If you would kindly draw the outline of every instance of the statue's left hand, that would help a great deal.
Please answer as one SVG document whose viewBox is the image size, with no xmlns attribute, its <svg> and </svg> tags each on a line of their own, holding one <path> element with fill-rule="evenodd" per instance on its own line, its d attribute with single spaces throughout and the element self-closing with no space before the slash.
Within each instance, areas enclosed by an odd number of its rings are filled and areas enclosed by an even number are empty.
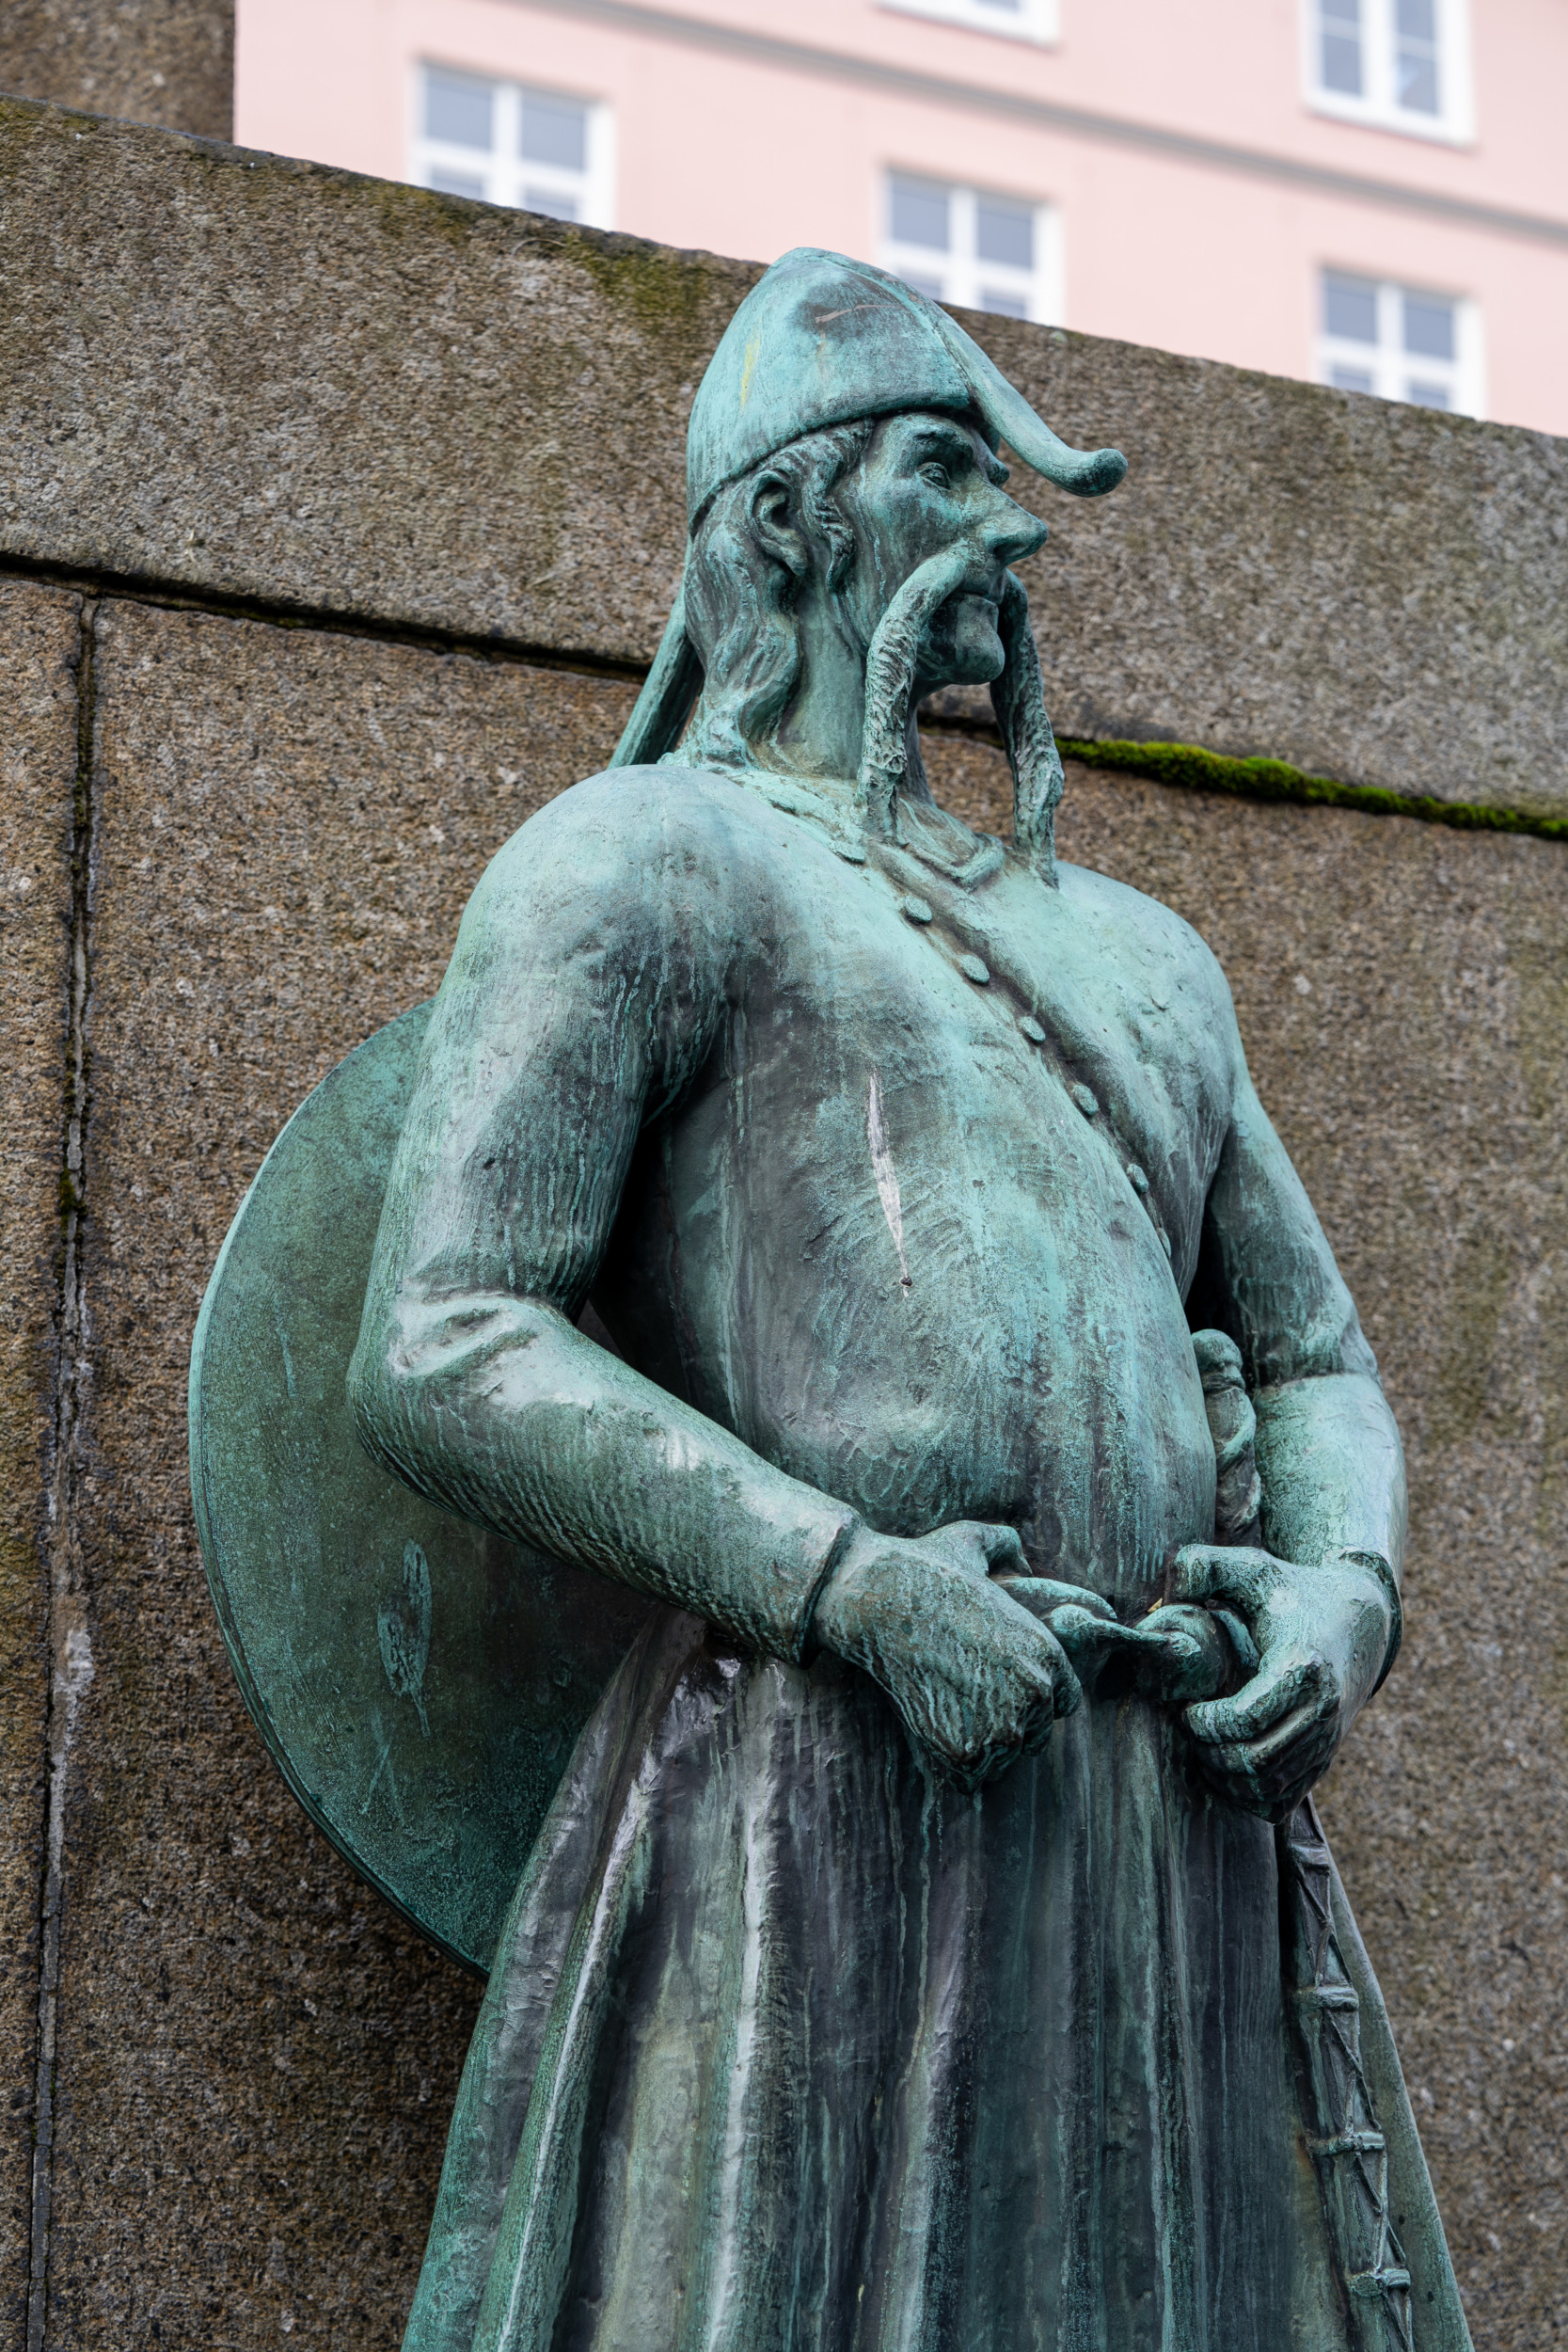
<svg viewBox="0 0 1568 2352">
<path fill-rule="evenodd" d="M 1382 1670 L 1393 1628 L 1389 1591 L 1372 1565 L 1343 1554 L 1317 1566 L 1303 1566 L 1254 1549 L 1196 1545 L 1183 1548 L 1174 1563 L 1172 1598 L 1229 1606 L 1243 1618 L 1260 1653 L 1258 1672 L 1232 1696 L 1191 1706 L 1182 1717 L 1202 1770 L 1217 1792 L 1239 1807 L 1275 1822 L 1285 1820 L 1325 1771 Z"/>
</svg>

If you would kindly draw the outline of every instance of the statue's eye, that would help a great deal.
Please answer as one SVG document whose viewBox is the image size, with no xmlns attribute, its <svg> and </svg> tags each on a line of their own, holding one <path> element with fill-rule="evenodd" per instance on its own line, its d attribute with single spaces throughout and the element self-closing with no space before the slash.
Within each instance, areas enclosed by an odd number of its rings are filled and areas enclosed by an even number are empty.
<svg viewBox="0 0 1568 2352">
<path fill-rule="evenodd" d="M 950 487 L 952 479 L 949 468 L 938 460 L 930 460 L 922 465 L 920 471 L 921 478 L 938 488 L 945 489 Z"/>
</svg>

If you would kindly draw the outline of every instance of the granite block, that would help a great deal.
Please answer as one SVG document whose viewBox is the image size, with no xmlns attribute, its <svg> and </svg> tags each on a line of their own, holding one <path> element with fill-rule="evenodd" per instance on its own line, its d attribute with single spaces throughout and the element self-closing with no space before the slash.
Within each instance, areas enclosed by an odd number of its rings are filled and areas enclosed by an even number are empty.
<svg viewBox="0 0 1568 2352">
<path fill-rule="evenodd" d="M 0 90 L 214 138 L 228 138 L 232 129 L 234 0 L 8 0 L 0 16 Z"/>
<path fill-rule="evenodd" d="M 0 2345 L 23 2344 L 29 2276 L 51 1679 L 47 1594 L 69 1490 L 57 1454 L 67 1200 L 64 1190 L 71 1067 L 72 887 L 81 600 L 58 590 L 0 580 L 0 1057 L 7 1110 L 0 1127 Z M 74 1339 L 66 1349 L 68 1379 L 81 1351 Z"/>
<path fill-rule="evenodd" d="M 683 444 L 691 390 L 755 267 L 320 167 L 8 101 L 0 104 L 0 262 L 11 296 L 0 324 L 0 554 L 123 580 L 636 666 L 652 659 L 684 558 Z M 1050 519 L 1053 543 L 1026 567 L 1054 715 L 1066 733 L 1196 743 L 1230 755 L 1265 755 L 1355 785 L 1549 815 L 1568 812 L 1568 444 L 1546 437 L 996 317 L 965 322 L 1065 437 L 1123 447 L 1132 470 L 1111 499 L 1076 501 L 1015 471 L 1020 496 Z"/>
<path fill-rule="evenodd" d="M 489 856 L 538 803 L 608 755 L 627 713 L 627 689 L 595 679 L 110 600 L 97 620 L 95 773 L 99 851 L 93 933 L 93 1114 L 86 1175 L 90 1215 L 84 1274 L 95 1337 L 90 1471 L 77 1502 L 96 1676 L 71 1771 L 49 2344 L 330 2345 L 342 2352 L 395 2344 L 417 2274 L 448 2118 L 480 1988 L 371 1896 L 305 1820 L 250 1725 L 224 1653 L 192 1529 L 183 1425 L 189 1334 L 218 1245 L 258 1161 L 292 1108 L 344 1051 L 438 983 L 462 906 Z"/>
<path fill-rule="evenodd" d="M 465 898 L 487 858 L 534 805 L 604 762 L 628 710 L 631 687 L 596 675 L 108 597 L 93 624 L 91 1074 L 84 1268 L 93 1364 L 75 1506 L 94 1672 L 71 1761 L 49 2344 L 392 2345 L 414 2279 L 476 1989 L 413 1938 L 307 1826 L 245 1716 L 205 1596 L 184 1486 L 183 1392 L 190 1328 L 214 1255 L 245 1183 L 291 1107 L 350 1044 L 437 983 Z M 1415 1503 L 1406 1654 L 1327 1785 L 1324 1809 L 1391 2005 L 1481 2352 L 1527 2352 L 1568 2327 L 1560 2112 L 1568 1967 L 1560 1865 L 1568 1612 L 1563 1566 L 1562 1016 L 1568 1002 L 1568 848 L 1349 812 L 1259 805 L 1072 768 L 1060 824 L 1063 852 L 1152 891 L 1193 919 L 1227 964 L 1259 1087 L 1308 1183 L 1360 1305 L 1410 1446 Z M 927 737 L 937 791 L 978 825 L 1006 830 L 1006 771 L 992 744 L 943 727 Z M 66 698 L 75 641 L 71 599 L 23 589 L 59 620 Z"/>
</svg>

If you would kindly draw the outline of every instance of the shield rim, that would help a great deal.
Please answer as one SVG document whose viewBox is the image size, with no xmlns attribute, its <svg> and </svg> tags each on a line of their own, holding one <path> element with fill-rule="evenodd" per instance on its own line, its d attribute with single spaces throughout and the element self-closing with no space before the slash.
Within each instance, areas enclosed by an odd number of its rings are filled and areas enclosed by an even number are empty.
<svg viewBox="0 0 1568 2352">
<path fill-rule="evenodd" d="M 249 1662 L 223 1578 L 220 1554 L 208 1501 L 208 1467 L 205 1454 L 204 1364 L 207 1341 L 230 1259 L 273 1160 L 282 1152 L 293 1130 L 324 1088 L 348 1061 L 374 1047 L 388 1031 L 417 1019 L 428 1022 L 433 999 L 425 999 L 383 1025 L 344 1055 L 299 1103 L 265 1153 L 232 1218 L 210 1277 L 193 1333 L 188 1391 L 189 1470 L 196 1526 L 207 1584 L 230 1664 L 247 1709 L 286 1784 L 310 1820 L 361 1879 L 421 1936 L 467 1971 L 484 1977 L 488 1970 L 420 1916 L 337 1827 L 300 1774 Z"/>
</svg>

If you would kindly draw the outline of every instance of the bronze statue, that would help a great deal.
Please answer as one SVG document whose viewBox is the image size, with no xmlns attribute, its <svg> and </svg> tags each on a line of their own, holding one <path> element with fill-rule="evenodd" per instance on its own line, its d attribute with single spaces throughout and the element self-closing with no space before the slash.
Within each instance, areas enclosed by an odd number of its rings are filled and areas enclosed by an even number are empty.
<svg viewBox="0 0 1568 2352">
<path fill-rule="evenodd" d="M 560 1575 L 564 1650 L 601 1617 L 610 1648 L 547 1775 L 506 1917 L 436 1931 L 494 1964 L 460 2094 L 405 2352 L 1456 2352 L 1469 2343 L 1385 2015 L 1307 1795 L 1395 1656 L 1405 1506 L 1402 1447 L 1352 1301 L 1247 1073 L 1224 975 L 1190 927 L 1137 892 L 1054 859 L 1061 779 L 1017 564 L 1045 532 L 1007 494 L 999 447 L 1080 495 L 1114 488 L 1122 459 L 1067 451 L 947 315 L 875 268 L 805 250 L 775 264 L 738 309 L 695 401 L 689 445 L 690 541 L 682 596 L 615 763 L 529 820 L 479 882 L 436 1004 L 403 1046 L 365 1234 L 391 1159 L 348 1393 L 383 1516 L 422 1511 L 383 1597 L 323 1572 L 333 1532 L 288 1577 L 226 1565 L 225 1496 L 264 1485 L 238 1402 L 263 1383 L 293 1427 L 257 1321 L 221 1356 L 221 1266 L 199 1354 L 193 1444 L 207 1554 L 246 1691 L 308 1803 L 416 1916 L 458 1919 L 462 1894 L 412 1895 L 414 1774 L 436 1770 L 451 1692 L 511 1641 L 498 1596 Z M 988 680 L 1017 786 L 1013 841 L 976 836 L 931 800 L 914 723 L 923 695 Z M 308 1619 L 326 1608 L 372 1706 L 309 1662 Z M 476 1710 L 484 1726 L 535 1708 L 522 1665 Z M 256 1188 L 306 1186 L 298 1155 Z M 531 1657 L 556 1622 L 534 1598 Z"/>
</svg>

